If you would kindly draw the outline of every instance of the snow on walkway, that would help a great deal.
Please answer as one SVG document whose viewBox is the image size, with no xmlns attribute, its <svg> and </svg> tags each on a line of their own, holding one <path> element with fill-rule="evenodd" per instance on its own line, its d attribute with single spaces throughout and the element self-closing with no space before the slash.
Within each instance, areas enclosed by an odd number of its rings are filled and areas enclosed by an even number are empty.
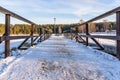
<svg viewBox="0 0 120 80">
<path fill-rule="evenodd" d="M 95 50 L 92 49 L 83 45 L 67 39 L 63 36 L 56 36 L 52 35 L 49 39 L 39 44 L 38 45 L 28 49 L 26 54 L 20 57 L 15 59 L 9 64 L 7 66 L 0 75 L 0 80 L 119 80 L 120 78 L 120 62 L 115 58 L 109 55 L 99 51 Z M 7 63 L 7 59 L 2 60 L 5 62 L 6 61 Z M 1 63 L 3 62 L 1 61 L 0 61 Z"/>
</svg>

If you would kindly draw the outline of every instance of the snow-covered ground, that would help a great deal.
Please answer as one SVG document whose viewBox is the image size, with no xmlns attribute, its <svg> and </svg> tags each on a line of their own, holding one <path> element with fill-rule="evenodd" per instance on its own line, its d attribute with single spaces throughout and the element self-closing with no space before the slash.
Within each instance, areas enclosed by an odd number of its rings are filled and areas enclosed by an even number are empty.
<svg viewBox="0 0 120 80">
<path fill-rule="evenodd" d="M 119 80 L 120 78 L 120 61 L 116 58 L 110 55 L 100 51 L 94 50 L 92 48 L 84 46 L 84 45 L 76 43 L 75 41 L 70 41 L 72 40 L 67 39 L 63 36 L 56 36 L 52 35 L 49 39 L 33 47 L 32 47 L 25 51 L 17 51 L 24 55 L 19 56 L 15 56 L 9 57 L 5 59 L 1 59 L 0 62 L 0 80 Z"/>
<path fill-rule="evenodd" d="M 100 43 L 104 45 L 115 46 L 116 46 L 116 41 L 114 40 L 107 39 L 103 39 L 97 38 L 96 40 Z M 90 34 L 93 35 L 100 35 L 103 36 L 101 35 L 106 36 L 104 35 L 109 36 L 115 36 L 116 34 L 116 32 L 114 31 L 112 32 L 95 32 Z M 90 38 L 90 42 L 94 42 L 91 40 Z"/>
<path fill-rule="evenodd" d="M 114 40 L 109 39 L 95 38 L 104 48 L 104 51 L 111 54 L 115 54 L 116 56 L 116 41 Z M 103 36 L 101 35 L 108 36 L 116 36 L 116 31 L 113 31 L 109 32 L 93 32 L 89 34 L 94 35 L 100 35 Z M 92 45 L 92 47 L 96 47 L 97 46 L 95 42 L 90 38 L 89 39 L 89 45 Z M 83 33 L 82 33 L 83 35 L 85 34 Z M 85 37 L 82 38 L 85 39 Z"/>
<path fill-rule="evenodd" d="M 100 44 L 110 46 L 114 46 L 115 48 L 116 44 L 116 41 L 115 40 L 107 39 L 96 38 L 96 39 Z M 103 36 L 101 35 L 106 36 L 115 36 L 116 35 L 116 31 L 111 31 L 113 32 L 93 32 L 89 34 L 94 35 L 100 35 Z M 94 43 L 94 41 L 89 38 L 89 43 Z"/>
<path fill-rule="evenodd" d="M 22 43 L 24 39 L 20 39 L 18 40 L 11 40 L 10 43 L 10 47 L 12 50 L 13 47 L 17 47 Z M 0 53 L 4 52 L 4 44 L 5 46 L 4 40 L 0 45 Z"/>
<path fill-rule="evenodd" d="M 15 48 L 16 48 L 26 39 L 18 39 L 14 40 L 10 40 L 10 49 Z M 0 57 L 4 57 L 3 53 L 4 51 L 4 44 L 5 46 L 4 40 L 1 44 L 0 42 Z M 31 39 L 28 39 L 27 43 L 30 43 L 31 41 Z M 35 42 L 36 44 L 37 39 Z M 13 36 L 13 35 L 12 34 L 12 36 Z M 35 38 L 35 37 L 34 36 L 34 38 Z"/>
</svg>

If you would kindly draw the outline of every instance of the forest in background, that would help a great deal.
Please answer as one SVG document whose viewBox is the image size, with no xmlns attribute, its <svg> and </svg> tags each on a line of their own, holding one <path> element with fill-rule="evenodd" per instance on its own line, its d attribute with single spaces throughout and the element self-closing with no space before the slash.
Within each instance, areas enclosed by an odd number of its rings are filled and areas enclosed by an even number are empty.
<svg viewBox="0 0 120 80">
<path fill-rule="evenodd" d="M 65 31 L 69 32 L 72 27 L 72 30 L 76 30 L 75 29 L 74 27 L 78 26 L 78 30 L 80 33 L 84 33 L 85 31 L 85 25 L 79 26 L 80 23 L 75 23 L 77 24 L 55 24 L 57 25 L 52 24 L 40 25 L 41 26 L 49 30 L 50 33 L 53 33 L 55 28 L 57 34 L 58 33 L 67 32 Z M 116 29 L 116 25 L 115 22 L 101 22 L 97 23 L 91 23 L 87 24 L 89 25 L 89 32 L 103 32 L 107 30 L 109 31 L 114 30 Z M 31 29 L 31 25 L 27 24 L 18 24 L 12 25 L 11 23 L 10 30 L 10 34 L 30 34 Z M 5 25 L 4 24 L 0 24 L 0 34 L 4 34 L 5 30 Z M 39 32 L 39 28 L 37 25 L 34 29 L 34 34 L 38 34 Z"/>
</svg>

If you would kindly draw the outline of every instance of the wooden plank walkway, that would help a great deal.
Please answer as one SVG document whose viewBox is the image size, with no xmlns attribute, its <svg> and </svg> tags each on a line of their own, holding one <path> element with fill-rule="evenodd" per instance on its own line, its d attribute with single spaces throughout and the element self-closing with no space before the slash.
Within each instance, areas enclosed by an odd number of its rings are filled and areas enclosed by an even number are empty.
<svg viewBox="0 0 120 80">
<path fill-rule="evenodd" d="M 115 70 L 120 67 L 119 66 L 120 64 L 118 60 L 110 55 L 101 53 L 102 52 L 96 51 L 83 45 L 67 39 L 63 36 L 56 36 L 52 35 L 49 39 L 27 50 L 25 55 L 22 56 L 18 58 L 9 64 L 3 72 L 3 73 L 0 74 L 0 80 L 107 80 L 110 78 L 107 76 L 113 76 L 113 78 L 114 80 L 114 77 L 118 77 L 120 80 L 120 76 L 115 75 L 117 74 L 120 75 L 120 70 Z M 112 72 L 115 71 L 114 73 Z"/>
</svg>

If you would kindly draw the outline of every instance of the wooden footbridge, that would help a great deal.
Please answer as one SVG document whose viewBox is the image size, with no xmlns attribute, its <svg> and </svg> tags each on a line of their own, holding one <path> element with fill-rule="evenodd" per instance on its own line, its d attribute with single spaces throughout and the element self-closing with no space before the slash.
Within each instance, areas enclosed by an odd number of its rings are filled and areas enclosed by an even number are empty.
<svg viewBox="0 0 120 80">
<path fill-rule="evenodd" d="M 77 25 L 76 24 L 76 28 L 75 26 L 76 30 L 74 34 L 71 28 L 70 32 L 72 32 L 68 35 L 71 35 L 71 40 L 74 36 L 77 42 L 81 42 L 81 41 L 85 43 L 87 47 L 89 42 L 88 38 L 91 38 L 100 48 L 101 49 L 103 50 L 104 48 L 96 39 L 96 38 L 100 38 L 107 39 L 115 40 L 117 44 L 116 45 L 116 53 L 117 51 L 116 55 L 118 59 L 119 58 L 120 60 L 120 7 L 118 7 L 105 13 L 96 17 L 85 22 L 81 24 Z M 18 49 L 25 49 L 27 48 L 22 48 L 23 44 L 29 39 L 31 39 L 31 46 L 33 46 L 35 41 L 37 40 L 37 42 L 40 42 L 49 38 L 50 34 L 51 35 L 48 30 L 41 26 L 40 26 L 37 24 L 25 18 L 20 16 L 21 15 L 17 15 L 17 14 L 6 9 L 2 7 L 0 7 L 0 12 L 4 14 L 5 14 L 5 32 L 2 37 L 1 35 L 0 38 L 0 42 L 1 44 L 4 40 L 5 42 L 5 57 L 7 57 L 11 54 L 9 53 L 10 51 L 10 40 L 19 39 L 26 39 L 20 44 L 22 45 L 18 46 Z M 89 23 L 103 18 L 107 17 L 111 15 L 114 15 L 112 14 L 116 14 L 116 36 L 106 36 L 102 35 L 104 36 L 98 35 L 90 35 L 89 30 Z M 32 28 L 31 29 L 31 34 L 28 36 L 10 36 L 10 17 L 13 17 L 22 21 L 26 22 L 30 24 Z M 85 35 L 78 33 L 78 26 L 83 26 L 81 25 L 85 25 L 86 33 Z M 39 27 L 39 34 L 36 36 L 33 31 L 34 31 L 34 27 Z M 42 33 L 42 30 L 44 30 L 44 33 Z M 85 39 L 82 38 L 85 37 Z"/>
</svg>

